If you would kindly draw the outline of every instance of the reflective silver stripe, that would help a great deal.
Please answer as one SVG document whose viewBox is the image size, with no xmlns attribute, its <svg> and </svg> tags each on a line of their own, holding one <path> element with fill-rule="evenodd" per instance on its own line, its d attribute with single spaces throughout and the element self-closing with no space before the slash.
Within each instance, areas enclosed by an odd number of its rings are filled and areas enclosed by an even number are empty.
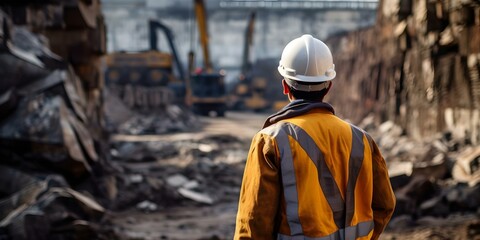
<svg viewBox="0 0 480 240">
<path fill-rule="evenodd" d="M 373 230 L 374 226 L 374 222 L 372 221 L 367 221 L 365 222 L 361 222 L 354 226 L 348 227 L 345 230 L 345 240 L 355 239 L 358 238 L 366 236 Z"/>
<path fill-rule="evenodd" d="M 321 188 L 332 210 L 335 223 L 339 229 L 344 228 L 345 226 L 345 204 L 337 184 L 330 171 L 319 148 L 307 132 L 301 128 L 291 123 L 284 123 L 281 128 L 296 140 L 314 163 L 317 169 L 318 175 L 318 180 L 321 186 Z"/>
<path fill-rule="evenodd" d="M 281 127 L 281 125 L 277 124 L 264 129 L 261 132 L 269 135 L 276 138 L 278 149 L 280 153 L 281 161 L 281 170 L 285 201 L 286 201 L 286 211 L 287 219 L 290 229 L 292 236 L 299 235 L 303 235 L 303 230 L 300 221 L 298 211 L 298 196 L 296 183 L 296 179 L 293 161 L 288 136 L 285 132 Z"/>
<path fill-rule="evenodd" d="M 350 226 L 355 210 L 354 192 L 356 183 L 360 169 L 363 163 L 364 150 L 363 137 L 363 131 L 352 125 L 352 143 L 349 164 L 349 178 L 347 183 L 346 204 L 342 198 L 338 186 L 329 169 L 320 150 L 313 139 L 301 128 L 291 123 L 279 123 L 264 129 L 260 132 L 275 137 L 279 149 L 281 160 L 281 170 L 286 208 L 287 220 L 290 228 L 291 236 L 278 234 L 277 239 L 290 239 L 295 240 L 299 239 L 312 240 L 335 240 L 354 239 L 365 236 L 373 229 L 373 221 L 363 222 L 354 226 Z M 288 135 L 295 139 L 304 150 L 317 167 L 319 182 L 326 198 L 334 214 L 334 220 L 339 230 L 327 236 L 319 238 L 312 238 L 303 236 L 303 230 L 300 222 L 298 210 L 298 196 L 293 158 L 288 137 Z"/>
<path fill-rule="evenodd" d="M 277 236 L 277 240 L 352 240 L 358 238 L 367 236 L 374 228 L 374 221 L 367 221 L 365 222 L 361 222 L 354 226 L 351 226 L 344 229 L 341 229 L 329 235 L 321 237 L 294 236 L 290 236 L 279 234 Z"/>
<path fill-rule="evenodd" d="M 346 214 L 345 225 L 350 226 L 355 210 L 355 187 L 361 167 L 363 163 L 364 154 L 363 131 L 352 125 L 351 124 L 352 134 L 352 143 L 350 156 L 349 161 L 349 175 L 347 184 L 346 201 Z M 351 235 L 350 238 L 347 234 L 347 239 L 351 239 Z"/>
</svg>

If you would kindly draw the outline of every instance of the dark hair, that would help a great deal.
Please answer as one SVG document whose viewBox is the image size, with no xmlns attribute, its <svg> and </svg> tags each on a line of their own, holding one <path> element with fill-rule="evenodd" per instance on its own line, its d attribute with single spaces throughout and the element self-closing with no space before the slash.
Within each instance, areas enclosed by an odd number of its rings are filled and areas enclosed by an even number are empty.
<svg viewBox="0 0 480 240">
<path fill-rule="evenodd" d="M 287 84 L 288 87 L 290 92 L 295 99 L 302 99 L 312 101 L 323 101 L 324 98 L 328 91 L 328 87 L 320 91 L 310 91 L 312 92 L 300 91 L 295 89 Z M 296 81 L 301 85 L 313 85 L 322 84 L 320 83 L 314 83 L 306 84 L 302 82 Z"/>
</svg>

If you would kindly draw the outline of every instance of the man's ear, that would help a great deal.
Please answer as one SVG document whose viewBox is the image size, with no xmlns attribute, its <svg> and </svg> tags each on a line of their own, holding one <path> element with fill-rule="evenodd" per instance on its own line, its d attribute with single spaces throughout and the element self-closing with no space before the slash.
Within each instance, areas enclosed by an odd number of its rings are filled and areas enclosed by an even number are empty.
<svg viewBox="0 0 480 240">
<path fill-rule="evenodd" d="M 283 94 L 285 95 L 289 95 L 287 94 L 290 93 L 290 89 L 289 89 L 288 85 L 284 79 L 282 81 L 283 90 Z"/>
</svg>

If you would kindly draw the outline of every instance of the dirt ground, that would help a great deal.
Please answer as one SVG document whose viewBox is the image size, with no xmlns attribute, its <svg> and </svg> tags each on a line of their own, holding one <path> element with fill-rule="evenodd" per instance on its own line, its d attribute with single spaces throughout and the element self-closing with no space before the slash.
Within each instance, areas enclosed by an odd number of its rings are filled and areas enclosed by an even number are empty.
<svg viewBox="0 0 480 240">
<path fill-rule="evenodd" d="M 145 239 L 146 240 L 161 239 L 181 240 L 185 239 L 232 239 L 235 225 L 235 219 L 237 208 L 237 197 L 239 186 L 234 186 L 229 196 L 211 205 L 192 202 L 171 207 L 160 206 L 157 210 L 150 212 L 140 211 L 134 207 L 120 212 L 111 213 L 110 218 L 114 226 L 113 230 L 121 240 Z M 203 123 L 203 127 L 192 132 L 174 134 L 133 136 L 135 135 L 116 135 L 111 137 L 114 142 L 150 142 L 197 140 L 202 141 L 210 136 L 221 135 L 232 135 L 238 137 L 244 144 L 243 150 L 246 157 L 251 138 L 260 128 L 268 114 L 241 113 L 229 112 L 225 118 L 199 118 Z M 433 218 L 424 218 L 413 222 L 409 220 L 397 220 L 380 238 L 386 240 L 403 239 L 479 239 L 480 221 L 476 215 L 458 216 L 443 219 Z M 131 163 L 127 164 L 133 169 L 138 168 L 155 168 L 167 164 L 184 164 L 171 159 L 163 162 Z M 239 165 L 238 171 L 242 171 L 242 161 Z"/>
<path fill-rule="evenodd" d="M 452 216 L 445 218 L 434 218 L 426 217 L 417 221 L 414 226 L 388 226 L 391 228 L 382 235 L 380 239 L 385 240 L 413 239 L 416 240 L 426 239 L 437 240 L 480 240 L 480 220 L 478 216 L 471 214 L 473 215 L 459 216 Z M 391 225 L 396 223 L 391 222 Z"/>
<path fill-rule="evenodd" d="M 127 240 L 136 239 L 208 239 L 232 239 L 235 226 L 235 219 L 237 208 L 237 200 L 239 186 L 235 186 L 234 196 L 213 205 L 191 203 L 186 206 L 160 207 L 157 211 L 146 213 L 138 210 L 134 207 L 124 211 L 110 214 L 110 218 L 114 226 L 114 230 L 119 238 Z M 244 146 L 242 150 L 245 159 L 251 139 L 261 127 L 268 114 L 263 114 L 228 112 L 226 118 L 200 118 L 202 127 L 191 132 L 184 133 L 157 135 L 115 135 L 110 139 L 114 142 L 177 142 L 193 140 L 202 142 L 202 140 L 212 136 L 232 135 L 241 140 Z M 176 164 L 181 166 L 186 163 L 174 158 L 153 162 L 128 163 L 129 169 L 157 168 L 161 166 Z M 237 168 L 241 176 L 243 167 Z"/>
</svg>

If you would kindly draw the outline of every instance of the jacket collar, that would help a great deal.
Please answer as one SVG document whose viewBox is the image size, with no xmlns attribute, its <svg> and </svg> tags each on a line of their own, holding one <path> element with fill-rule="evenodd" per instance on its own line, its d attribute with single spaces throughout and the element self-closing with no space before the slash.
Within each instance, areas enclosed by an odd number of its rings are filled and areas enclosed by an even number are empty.
<svg viewBox="0 0 480 240">
<path fill-rule="evenodd" d="M 314 109 L 325 109 L 329 111 L 333 114 L 335 114 L 333 107 L 329 104 L 324 102 L 319 102 L 303 100 L 304 99 L 299 99 L 291 102 L 283 108 L 278 112 L 268 117 L 265 122 L 263 128 L 265 128 L 278 122 L 285 119 L 291 118 L 297 116 L 302 115 Z"/>
</svg>

